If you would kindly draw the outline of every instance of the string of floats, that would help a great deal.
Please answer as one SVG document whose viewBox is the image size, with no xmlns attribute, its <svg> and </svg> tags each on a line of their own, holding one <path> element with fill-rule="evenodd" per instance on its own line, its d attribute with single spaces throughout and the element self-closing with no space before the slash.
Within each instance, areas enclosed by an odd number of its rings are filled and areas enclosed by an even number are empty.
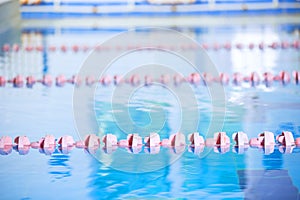
<svg viewBox="0 0 300 200">
<path fill-rule="evenodd" d="M 209 44 L 210 43 L 202 43 L 198 45 L 191 44 L 173 45 L 149 45 L 149 48 L 153 48 L 170 50 L 198 50 L 202 48 L 206 50 L 213 50 L 217 51 L 222 49 L 226 50 L 239 49 L 237 50 L 250 49 L 248 50 L 257 49 L 261 50 L 270 49 L 280 49 L 284 50 L 287 49 L 291 49 L 300 50 L 300 40 L 295 40 L 293 41 L 282 41 L 280 42 L 276 41 L 267 43 L 263 42 L 258 43 L 256 42 L 251 42 L 247 44 L 243 43 L 232 43 L 228 42 L 220 43 L 217 42 Z M 116 51 L 125 50 L 130 50 L 142 48 L 146 47 L 139 44 L 124 46 L 119 45 L 117 46 L 102 46 L 98 45 L 94 46 L 84 45 L 76 45 L 78 44 L 70 45 L 59 45 L 61 46 L 51 45 L 45 47 L 41 45 L 25 45 L 27 46 L 16 44 L 4 44 L 1 49 L 4 52 L 20 52 L 18 51 L 32 52 L 36 51 L 39 52 L 45 51 L 54 52 L 58 51 L 65 52 L 71 51 L 76 52 L 86 52 L 93 49 L 97 51 L 101 51 L 118 50 Z"/>
<path fill-rule="evenodd" d="M 213 138 L 206 138 L 206 140 L 197 132 L 192 133 L 187 136 L 188 143 L 186 141 L 186 136 L 180 132 L 170 135 L 169 138 L 161 139 L 158 133 L 153 132 L 143 139 L 138 133 L 128 134 L 126 139 L 118 140 L 116 135 L 108 133 L 101 138 L 94 134 L 89 134 L 82 140 L 75 142 L 72 136 L 69 135 L 63 136 L 57 139 L 52 135 L 47 135 L 38 141 L 31 142 L 27 136 L 17 136 L 14 140 L 9 136 L 0 136 L 0 155 L 7 155 L 11 153 L 13 148 L 20 153 L 19 154 L 24 155 L 28 153 L 30 148 L 39 149 L 42 154 L 50 155 L 58 148 L 63 154 L 69 154 L 73 147 L 84 149 L 94 155 L 101 146 L 105 153 L 109 154 L 114 152 L 118 148 L 124 148 L 128 150 L 128 152 L 136 154 L 141 152 L 143 145 L 146 153 L 154 154 L 158 154 L 160 150 L 160 147 L 169 148 L 176 154 L 182 153 L 188 144 L 189 150 L 189 151 L 197 154 L 202 153 L 205 147 L 213 148 L 215 153 L 225 153 L 229 151 L 231 143 L 229 136 L 227 136 L 226 132 L 219 132 L 215 133 Z M 241 132 L 236 132 L 232 134 L 233 148 L 234 153 L 243 154 L 249 147 L 263 149 L 266 155 L 273 153 L 275 146 L 279 146 L 279 152 L 288 154 L 293 152 L 294 147 L 300 147 L 300 137 L 295 139 L 292 132 L 284 131 L 275 137 L 273 133 L 268 131 L 264 131 L 255 138 L 248 139 L 247 133 Z"/>
<path fill-rule="evenodd" d="M 41 84 L 48 87 L 52 86 L 55 81 L 55 85 L 61 87 L 68 83 L 78 86 L 85 84 L 89 86 L 98 83 L 107 86 L 112 84 L 117 85 L 125 84 L 138 85 L 142 84 L 146 85 L 150 85 L 154 83 L 158 83 L 166 85 L 173 82 L 174 85 L 179 85 L 183 83 L 189 83 L 195 85 L 206 85 L 214 82 L 223 84 L 224 85 L 228 85 L 231 80 L 233 85 L 239 86 L 244 82 L 248 82 L 253 86 L 257 85 L 261 82 L 267 86 L 269 86 L 275 81 L 285 84 L 292 82 L 299 85 L 300 79 L 300 71 L 293 71 L 290 75 L 290 73 L 286 71 L 282 71 L 275 75 L 270 72 L 266 72 L 261 75 L 256 72 L 253 72 L 249 75 L 243 75 L 240 73 L 235 73 L 230 76 L 229 74 L 225 73 L 220 73 L 218 77 L 214 77 L 208 73 L 192 73 L 186 77 L 182 75 L 178 74 L 173 75 L 163 74 L 158 78 L 154 78 L 150 75 L 145 75 L 144 77 L 140 78 L 139 74 L 134 74 L 128 77 L 129 78 L 124 78 L 120 75 L 103 75 L 100 79 L 96 79 L 93 75 L 87 76 L 82 78 L 76 75 L 71 76 L 73 77 L 68 78 L 64 75 L 59 75 L 54 78 L 49 74 L 43 75 L 40 79 L 33 76 L 26 76 L 18 75 L 12 78 L 8 78 L 0 75 L 0 87 L 5 87 L 7 83 L 15 87 L 23 87 L 25 83 L 26 86 L 31 88 L 36 84 Z"/>
</svg>

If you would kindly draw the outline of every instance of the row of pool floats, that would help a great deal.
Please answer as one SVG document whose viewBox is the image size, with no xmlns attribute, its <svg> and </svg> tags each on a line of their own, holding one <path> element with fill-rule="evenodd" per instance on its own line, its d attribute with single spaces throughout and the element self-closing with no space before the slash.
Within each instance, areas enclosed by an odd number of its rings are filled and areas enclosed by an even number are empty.
<svg viewBox="0 0 300 200">
<path fill-rule="evenodd" d="M 173 81 L 173 84 L 177 86 L 183 83 L 189 83 L 195 85 L 207 85 L 213 83 L 219 83 L 223 85 L 228 85 L 231 79 L 234 85 L 239 86 L 244 82 L 248 82 L 253 86 L 259 85 L 260 81 L 268 87 L 275 81 L 279 82 L 283 84 L 287 84 L 291 82 L 291 76 L 289 72 L 285 71 L 281 71 L 278 75 L 274 75 L 270 72 L 266 72 L 262 74 L 263 79 L 257 72 L 253 72 L 249 75 L 244 76 L 240 73 L 234 73 L 231 77 L 226 73 L 220 73 L 218 77 L 214 77 L 208 73 L 192 73 L 186 77 L 180 74 L 171 75 L 165 74 L 161 75 L 160 77 L 155 79 L 150 75 L 146 75 L 141 79 L 138 74 L 134 74 L 130 76 L 126 79 L 119 75 L 110 76 L 108 75 L 104 75 L 99 79 L 97 79 L 93 76 L 87 76 L 84 78 L 86 86 L 91 86 L 94 84 L 99 83 L 104 86 L 108 86 L 112 84 L 117 85 L 125 84 L 129 84 L 133 86 L 137 86 L 143 84 L 146 86 L 149 86 L 153 84 L 159 84 L 166 85 Z M 53 79 L 51 75 L 47 74 L 40 79 L 33 76 L 27 76 L 25 79 L 22 75 L 18 75 L 12 78 L 7 78 L 3 76 L 0 76 L 0 87 L 4 87 L 8 84 L 10 84 L 14 87 L 21 88 L 25 83 L 28 88 L 32 88 L 35 84 L 39 83 L 45 86 L 49 87 L 53 85 Z M 78 86 L 82 85 L 82 79 L 78 76 L 74 74 L 71 78 L 67 78 L 63 75 L 58 75 L 55 79 L 55 86 L 61 87 L 68 83 Z M 298 84 L 300 80 L 300 71 L 292 71 L 292 79 L 293 83 Z"/>
<path fill-rule="evenodd" d="M 222 43 L 215 43 L 211 44 L 205 43 L 200 43 L 199 45 L 193 44 L 185 45 L 187 44 L 177 45 L 153 45 L 149 44 L 141 45 L 140 44 L 124 46 L 119 45 L 114 47 L 110 46 L 97 45 L 93 46 L 87 45 L 59 45 L 61 46 L 51 45 L 45 47 L 41 45 L 27 45 L 25 46 L 17 44 L 4 44 L 1 48 L 3 52 L 17 52 L 22 51 L 31 52 L 35 51 L 40 52 L 45 51 L 54 52 L 58 51 L 65 52 L 71 51 L 76 52 L 86 52 L 91 50 L 102 51 L 107 51 L 114 50 L 118 51 L 125 50 L 131 50 L 144 48 L 148 47 L 152 49 L 163 49 L 172 51 L 173 50 L 198 50 L 202 48 L 206 50 L 214 50 L 216 51 L 224 49 L 229 51 L 233 49 L 243 50 L 244 49 L 250 49 L 248 50 L 257 49 L 263 50 L 266 49 L 280 49 L 284 50 L 287 49 L 291 49 L 300 50 L 300 40 L 296 40 L 291 42 L 290 41 L 274 42 L 267 43 L 263 42 L 258 43 L 256 42 L 251 42 L 247 44 L 243 43 L 232 43 L 228 42 Z"/>
<path fill-rule="evenodd" d="M 206 140 L 197 132 L 192 133 L 187 136 L 189 144 L 186 143 L 186 136 L 180 132 L 170 135 L 168 139 L 161 139 L 159 133 L 153 133 L 143 139 L 138 133 L 128 134 L 126 139 L 118 140 L 116 135 L 112 134 L 105 134 L 100 141 L 100 137 L 94 134 L 87 135 L 83 141 L 74 141 L 73 137 L 68 135 L 60 137 L 57 141 L 53 135 L 47 135 L 38 141 L 30 142 L 27 136 L 17 136 L 13 141 L 11 137 L 7 136 L 1 136 L 0 141 L 0 155 L 9 155 L 14 148 L 21 155 L 28 154 L 30 148 L 39 149 L 40 152 L 45 154 L 50 155 L 58 148 L 61 153 L 66 154 L 70 153 L 73 147 L 85 149 L 89 154 L 95 154 L 101 145 L 103 151 L 108 154 L 113 153 L 118 147 L 126 149 L 130 153 L 137 154 L 141 152 L 143 146 L 145 153 L 158 154 L 161 147 L 170 148 L 171 152 L 178 154 L 183 153 L 187 145 L 191 153 L 199 154 L 204 151 L 204 147 L 213 148 L 214 152 L 223 154 L 229 152 L 231 143 L 229 136 L 227 136 L 226 132 L 219 132 L 215 133 L 213 138 L 206 138 Z M 292 153 L 295 147 L 300 147 L 300 138 L 295 139 L 292 133 L 288 131 L 284 131 L 275 138 L 273 132 L 265 131 L 260 133 L 257 138 L 251 138 L 249 141 L 247 134 L 243 132 L 236 132 L 232 134 L 233 146 L 234 146 L 233 150 L 235 153 L 242 154 L 250 147 L 263 149 L 265 155 L 273 154 L 275 146 L 278 146 L 280 152 L 283 153 L 288 154 Z"/>
</svg>

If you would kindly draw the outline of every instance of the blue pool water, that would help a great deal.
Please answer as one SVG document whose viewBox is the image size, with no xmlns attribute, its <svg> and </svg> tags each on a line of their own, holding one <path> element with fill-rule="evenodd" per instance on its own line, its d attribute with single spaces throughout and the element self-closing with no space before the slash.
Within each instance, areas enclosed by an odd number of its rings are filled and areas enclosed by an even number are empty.
<svg viewBox="0 0 300 200">
<path fill-rule="evenodd" d="M 242 154 L 235 153 L 232 145 L 227 153 L 216 153 L 213 149 L 207 148 L 200 154 L 186 147 L 182 153 L 162 147 L 158 154 L 147 154 L 148 148 L 143 148 L 139 154 L 133 154 L 124 149 L 119 148 L 111 154 L 107 154 L 100 148 L 93 156 L 84 150 L 75 148 L 68 154 L 61 153 L 58 149 L 51 155 L 47 156 L 32 148 L 27 155 L 20 155 L 14 150 L 8 155 L 0 155 L 0 183 L 1 199 L 165 199 L 299 199 L 300 179 L 298 167 L 300 163 L 299 148 L 294 148 L 291 154 L 281 153 L 277 145 L 273 154 L 265 155 L 262 149 L 249 148 Z M 186 134 L 196 131 L 207 137 L 213 134 L 209 130 L 209 124 L 223 125 L 222 130 L 229 134 L 241 130 L 248 134 L 249 138 L 255 137 L 264 130 L 272 131 L 276 136 L 284 130 L 291 131 L 295 138 L 300 136 L 300 100 L 299 85 L 292 83 L 285 85 L 276 82 L 268 88 L 263 84 L 251 88 L 247 82 L 241 86 L 230 85 L 224 87 L 225 97 L 225 110 L 224 117 L 222 111 L 223 103 L 212 113 L 210 94 L 205 86 L 189 86 L 197 101 L 197 105 L 189 104 L 180 105 L 175 94 L 190 95 L 186 85 L 164 87 L 157 85 L 139 88 L 129 95 L 126 105 L 118 101 L 130 86 L 98 86 L 93 99 L 88 100 L 82 108 L 76 111 L 80 115 L 94 117 L 95 120 L 82 121 L 93 133 L 114 133 L 121 139 L 125 139 L 128 132 L 137 132 L 144 137 L 152 131 L 158 131 L 162 139 L 179 130 Z M 77 133 L 77 125 L 74 120 L 73 99 L 74 86 L 68 84 L 62 87 L 45 87 L 37 84 L 32 88 L 15 88 L 8 86 L 0 89 L 0 135 L 8 135 L 12 137 L 19 135 L 27 135 L 31 141 L 35 141 L 47 134 L 53 134 L 56 138 L 68 134 L 79 140 L 82 135 Z M 231 74 L 237 71 L 247 75 L 254 71 L 261 74 L 267 71 L 277 74 L 282 70 L 290 72 L 300 69 L 300 51 L 291 48 L 284 50 L 267 48 L 263 51 L 256 48 L 252 50 L 247 49 L 239 50 L 234 48 L 230 51 L 222 50 L 217 51 L 209 50 L 207 54 L 218 71 Z M 81 51 L 75 53 L 71 51 L 64 53 L 60 51 L 26 52 L 21 51 L 17 53 L 1 53 L 0 74 L 10 78 L 18 74 L 41 76 L 47 72 L 54 77 L 62 73 L 68 77 L 77 73 L 90 53 Z M 201 43 L 241 42 L 246 44 L 252 42 L 292 41 L 299 38 L 299 25 L 279 25 L 270 26 L 266 25 L 257 26 L 201 27 L 180 30 L 185 34 Z M 12 36 L 1 43 L 21 43 L 25 45 L 61 46 L 84 45 L 92 46 L 118 34 L 118 31 L 61 31 L 58 26 L 55 32 L 38 29 L 14 30 Z M 142 63 L 157 63 L 162 57 L 155 52 L 138 51 L 114 62 L 115 68 L 111 69 L 112 74 Z M 163 64 L 173 65 L 183 73 L 188 73 L 190 69 L 179 61 L 170 59 L 163 60 Z M 136 33 L 138 37 L 143 34 L 156 39 L 159 35 L 141 31 Z M 112 92 L 115 96 L 113 107 L 111 107 Z M 212 121 L 213 113 L 217 117 Z M 195 57 L 196 62 L 203 62 Z M 184 120 L 184 126 L 179 125 Z"/>
</svg>

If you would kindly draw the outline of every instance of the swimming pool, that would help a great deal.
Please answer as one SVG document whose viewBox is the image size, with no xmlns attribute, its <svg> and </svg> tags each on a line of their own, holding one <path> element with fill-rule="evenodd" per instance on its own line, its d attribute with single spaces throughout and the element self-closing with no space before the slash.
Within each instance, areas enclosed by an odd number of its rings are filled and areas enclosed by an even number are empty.
<svg viewBox="0 0 300 200">
<path fill-rule="evenodd" d="M 87 151 L 75 148 L 68 154 L 63 154 L 57 148 L 52 155 L 47 156 L 38 150 L 32 149 L 25 155 L 20 155 L 15 150 L 7 155 L 1 155 L 0 161 L 1 199 L 64 199 L 68 198 L 83 199 L 141 199 L 172 199 L 176 198 L 193 199 L 299 199 L 300 178 L 298 170 L 299 162 L 299 148 L 294 148 L 292 153 L 282 153 L 276 145 L 274 152 L 268 155 L 262 149 L 250 148 L 242 154 L 234 153 L 232 144 L 228 152 L 218 153 L 207 147 L 202 154 L 186 147 L 182 153 L 166 148 L 160 148 L 159 154 L 149 154 L 145 146 L 137 155 L 120 148 L 108 155 L 101 148 L 92 156 Z M 196 130 L 207 137 L 213 133 L 209 132 L 209 124 L 224 125 L 222 129 L 230 135 L 234 132 L 242 130 L 251 138 L 266 130 L 279 134 L 284 130 L 291 131 L 295 138 L 300 136 L 300 103 L 299 86 L 292 81 L 288 84 L 274 83 L 267 87 L 262 81 L 254 87 L 248 82 L 236 86 L 232 82 L 224 86 L 225 113 L 219 110 L 212 111 L 210 94 L 205 85 L 189 86 L 185 83 L 179 86 L 152 85 L 137 88 L 132 92 L 132 86 L 128 85 L 114 86 L 113 84 L 97 86 L 94 99 L 88 99 L 85 105 L 77 111 L 86 125 L 88 131 L 96 133 L 114 133 L 121 139 L 125 138 L 129 131 L 138 133 L 144 137 L 152 131 L 158 131 L 163 139 L 180 129 L 186 135 Z M 196 27 L 185 27 L 176 29 L 200 43 L 208 46 L 209 65 L 214 66 L 220 72 L 225 72 L 231 75 L 236 71 L 248 75 L 255 71 L 261 76 L 266 71 L 277 75 L 282 69 L 290 73 L 294 70 L 299 70 L 299 49 L 290 47 L 285 49 L 268 47 L 272 43 L 299 40 L 299 24 L 283 24 L 263 25 Z M 78 73 L 89 54 L 89 49 L 99 43 L 119 34 L 126 29 L 118 30 L 84 28 L 76 29 L 64 29 L 55 24 L 51 27 L 14 29 L 11 38 L 7 38 L 1 43 L 22 44 L 25 50 L 1 52 L 0 74 L 9 79 L 19 74 L 41 77 L 45 74 L 50 74 L 55 77 L 63 73 L 67 78 Z M 0 89 L 0 134 L 14 136 L 27 135 L 32 142 L 38 140 L 46 134 L 53 134 L 56 138 L 68 134 L 79 140 L 78 128 L 73 114 L 74 98 L 73 100 L 74 85 L 66 84 L 61 87 L 46 87 L 38 83 L 31 88 L 23 87 L 15 88 L 8 84 Z M 160 64 L 164 66 L 171 66 L 185 75 L 191 72 L 186 63 L 157 51 L 153 51 L 135 51 L 114 61 L 107 73 L 111 75 L 130 70 L 132 66 Z M 191 90 L 198 104 L 180 104 L 175 94 L 190 95 Z M 140 31 L 134 31 L 134 37 L 159 38 L 163 32 Z M 102 47 L 101 52 L 108 52 L 130 47 L 135 41 L 131 40 L 124 43 L 126 47 L 108 46 Z M 196 51 L 192 47 L 182 47 L 191 55 Z M 195 56 L 195 62 L 202 63 L 204 58 Z M 232 45 L 230 51 L 223 48 L 225 43 Z M 125 95 L 128 103 L 117 102 Z M 267 46 L 262 50 L 258 47 L 261 41 Z M 89 90 L 89 86 L 81 86 L 77 89 Z M 114 103 L 111 107 L 112 95 L 116 95 Z M 256 46 L 252 49 L 247 48 L 250 43 Z M 85 116 L 95 117 L 94 121 Z M 160 75 L 156 70 L 153 76 Z M 43 46 L 41 50 L 35 46 Z M 212 122 L 212 114 L 216 115 Z M 223 109 L 222 101 L 219 108 Z M 186 122 L 181 126 L 182 121 Z"/>
</svg>

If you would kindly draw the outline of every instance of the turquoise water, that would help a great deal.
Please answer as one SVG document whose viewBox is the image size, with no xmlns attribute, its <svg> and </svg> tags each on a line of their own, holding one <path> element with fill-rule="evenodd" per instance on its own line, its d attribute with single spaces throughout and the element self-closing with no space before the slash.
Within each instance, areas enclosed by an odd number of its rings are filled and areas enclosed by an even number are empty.
<svg viewBox="0 0 300 200">
<path fill-rule="evenodd" d="M 112 154 L 107 154 L 100 148 L 91 156 L 87 151 L 75 148 L 66 156 L 57 149 L 52 155 L 47 156 L 32 148 L 27 155 L 20 155 L 14 150 L 8 155 L 1 155 L 0 160 L 1 167 L 0 176 L 1 199 L 115 199 L 242 199 L 299 199 L 300 178 L 298 170 L 299 162 L 299 149 L 295 148 L 291 154 L 282 154 L 276 145 L 274 153 L 266 156 L 262 149 L 249 148 L 242 154 L 234 153 L 231 145 L 229 151 L 223 154 L 214 152 L 214 149 L 207 148 L 201 153 L 187 147 L 180 151 L 161 147 L 158 154 L 148 154 L 149 149 L 143 147 L 138 154 L 128 153 L 132 150 L 118 148 Z M 283 130 L 292 131 L 295 137 L 300 137 L 300 103 L 299 86 L 292 83 L 285 85 L 274 83 L 270 88 L 262 84 L 253 88 L 246 83 L 241 86 L 230 85 L 224 87 L 225 97 L 225 113 L 222 113 L 222 102 L 215 108 L 219 108 L 212 113 L 211 98 L 210 94 L 205 86 L 166 86 L 156 85 L 138 88 L 131 93 L 126 104 L 118 100 L 132 90 L 132 86 L 98 86 L 94 97 L 80 110 L 76 110 L 82 115 L 87 115 L 96 119 L 84 122 L 94 133 L 114 133 L 121 139 L 125 139 L 128 132 L 137 132 L 144 137 L 152 131 L 158 131 L 162 138 L 167 138 L 170 134 L 180 130 L 186 135 L 196 130 L 207 137 L 211 135 L 209 124 L 223 124 L 223 130 L 229 135 L 236 131 L 243 130 L 250 138 L 255 137 L 264 130 L 272 131 L 277 135 Z M 73 86 L 68 84 L 63 87 L 45 87 L 37 84 L 32 88 L 13 88 L 9 86 L 0 89 L 0 134 L 14 137 L 18 135 L 27 135 L 32 142 L 48 134 L 52 134 L 57 138 L 68 133 L 79 141 L 81 135 L 77 133 L 73 112 Z M 275 74 L 284 69 L 289 72 L 299 69 L 299 50 L 292 49 L 282 50 L 267 49 L 263 51 L 246 49 L 242 50 L 233 49 L 229 51 L 223 50 L 218 51 L 208 50 L 208 55 L 218 70 L 230 73 L 237 72 L 248 74 L 255 71 L 261 74 L 267 70 Z M 10 77 L 20 74 L 40 76 L 45 72 L 55 76 L 62 73 L 69 77 L 78 71 L 81 65 L 87 57 L 89 53 L 80 51 L 76 53 L 70 51 L 65 52 L 35 52 L 1 53 L 0 74 Z M 298 37 L 296 24 L 288 29 L 283 26 L 220 27 L 185 30 L 181 30 L 197 41 L 209 43 L 229 41 L 236 42 L 281 41 L 285 40 L 292 41 Z M 92 45 L 118 34 L 118 32 L 100 31 L 39 33 L 31 32 L 21 32 L 21 36 L 4 41 L 14 43 L 52 45 Z M 111 74 L 127 69 L 144 61 L 161 60 L 157 52 L 146 52 L 141 51 L 115 62 Z M 197 106 L 186 103 L 181 106 L 176 95 L 189 96 L 191 90 L 197 102 Z M 171 58 L 163 61 L 188 74 L 189 67 Z M 111 107 L 111 96 L 114 91 L 116 96 Z M 137 35 L 152 34 L 137 31 Z M 212 123 L 212 114 L 217 116 Z"/>
</svg>

